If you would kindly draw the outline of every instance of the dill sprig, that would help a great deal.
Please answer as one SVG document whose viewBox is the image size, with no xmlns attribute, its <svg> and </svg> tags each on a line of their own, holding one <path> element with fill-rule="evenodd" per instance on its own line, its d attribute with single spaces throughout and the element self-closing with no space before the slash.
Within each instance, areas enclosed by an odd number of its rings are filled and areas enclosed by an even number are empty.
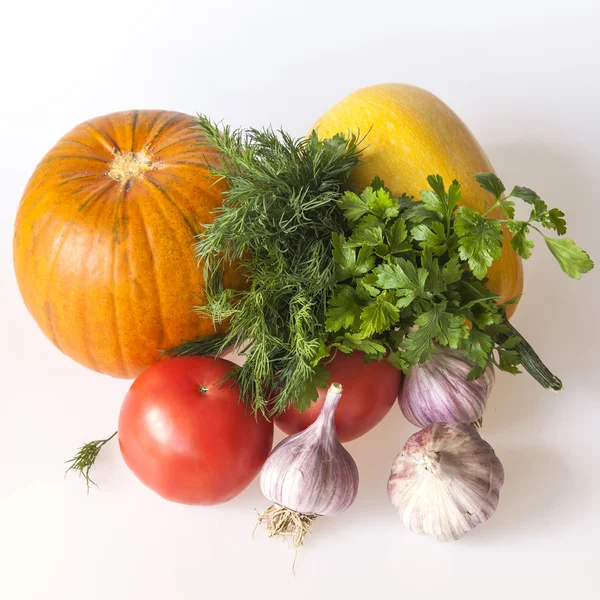
<svg viewBox="0 0 600 600">
<path fill-rule="evenodd" d="M 91 468 L 94 464 L 99 453 L 103 446 L 117 435 L 117 430 L 111 436 L 105 439 L 92 441 L 87 443 L 78 449 L 75 457 L 65 462 L 70 465 L 66 471 L 66 475 L 70 471 L 74 471 L 84 478 L 86 482 L 88 494 L 91 484 L 97 487 L 97 484 L 91 479 L 89 474 Z"/>
<path fill-rule="evenodd" d="M 347 189 L 350 172 L 359 162 L 358 137 L 338 135 L 321 141 L 314 132 L 306 138 L 294 139 L 283 131 L 221 128 L 205 116 L 200 116 L 197 123 L 207 140 L 221 155 L 221 165 L 211 170 L 218 178 L 226 180 L 229 188 L 213 222 L 206 225 L 195 246 L 195 256 L 204 266 L 206 303 L 196 309 L 219 323 L 227 323 L 229 332 L 221 338 L 187 343 L 169 352 L 170 356 L 213 353 L 218 355 L 233 347 L 247 358 L 245 364 L 231 373 L 231 379 L 240 385 L 241 396 L 253 410 L 276 414 L 292 405 L 305 408 L 318 397 L 316 388 L 326 385 L 327 371 L 319 362 L 324 356 L 327 337 L 324 325 L 327 305 L 335 284 L 335 266 L 331 254 L 332 233 L 345 232 L 345 219 L 337 203 Z M 249 287 L 244 290 L 225 289 L 220 275 L 234 264 L 248 276 Z"/>
</svg>

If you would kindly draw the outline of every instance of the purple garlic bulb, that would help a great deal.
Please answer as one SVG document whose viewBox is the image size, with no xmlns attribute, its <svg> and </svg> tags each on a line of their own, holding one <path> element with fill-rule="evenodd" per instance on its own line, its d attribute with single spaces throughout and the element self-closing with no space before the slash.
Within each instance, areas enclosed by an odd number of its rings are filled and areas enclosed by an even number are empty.
<svg viewBox="0 0 600 600">
<path fill-rule="evenodd" d="M 359 474 L 355 461 L 339 441 L 336 432 L 334 414 L 342 394 L 342 386 L 334 382 L 328 389 L 322 410 L 316 421 L 303 431 L 288 437 L 278 444 L 269 456 L 260 473 L 260 488 L 265 497 L 275 504 L 295 512 L 307 515 L 330 516 L 344 512 L 353 502 L 357 494 Z"/>
<path fill-rule="evenodd" d="M 436 345 L 435 351 L 427 362 L 411 366 L 408 374 L 405 378 L 398 399 L 403 414 L 411 423 L 422 427 L 432 423 L 473 423 L 482 417 L 488 397 L 494 384 L 495 374 L 491 364 L 478 379 L 467 381 L 467 376 L 473 366 L 459 351 Z"/>
<path fill-rule="evenodd" d="M 499 500 L 499 492 L 504 480 L 503 467 L 490 445 L 482 439 L 477 431 L 470 425 L 437 423 L 428 426 L 415 434 L 407 441 L 401 454 L 395 458 L 388 484 L 388 496 L 407 527 L 416 533 L 430 535 L 441 541 L 457 540 L 493 515 Z"/>
</svg>

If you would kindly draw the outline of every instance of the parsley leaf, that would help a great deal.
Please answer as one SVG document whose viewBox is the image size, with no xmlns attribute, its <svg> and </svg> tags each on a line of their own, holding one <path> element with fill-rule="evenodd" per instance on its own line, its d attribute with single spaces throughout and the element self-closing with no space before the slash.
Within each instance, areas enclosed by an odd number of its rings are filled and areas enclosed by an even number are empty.
<svg viewBox="0 0 600 600">
<path fill-rule="evenodd" d="M 420 192 L 421 198 L 422 206 L 429 211 L 437 213 L 442 217 L 445 213 L 445 204 L 443 200 L 433 191 L 429 190 L 424 190 Z"/>
<path fill-rule="evenodd" d="M 515 197 L 521 199 L 529 204 L 535 204 L 535 200 L 540 200 L 540 198 L 536 192 L 527 187 L 515 186 L 510 193 L 509 197 Z"/>
<path fill-rule="evenodd" d="M 426 179 L 433 191 L 427 190 L 421 191 L 421 196 L 423 207 L 429 211 L 438 215 L 447 222 L 452 216 L 462 195 L 459 184 L 455 179 L 451 184 L 447 194 L 444 185 L 443 179 L 440 175 L 430 176 Z"/>
<path fill-rule="evenodd" d="M 344 337 L 337 338 L 332 347 L 336 348 L 347 354 L 349 354 L 355 350 L 359 350 L 367 354 L 373 355 L 384 354 L 386 351 L 386 347 L 381 342 L 371 339 L 366 339 L 359 333 L 345 333 Z"/>
<path fill-rule="evenodd" d="M 338 200 L 338 205 L 343 212 L 346 219 L 351 222 L 359 220 L 361 217 L 369 212 L 368 204 L 359 196 L 355 192 L 348 191 Z"/>
<path fill-rule="evenodd" d="M 318 366 L 314 367 L 312 375 L 304 381 L 300 387 L 295 404 L 300 411 L 306 410 L 310 405 L 318 399 L 318 388 L 326 388 L 329 382 L 329 373 L 325 367 L 319 364 Z"/>
<path fill-rule="evenodd" d="M 429 274 L 427 270 L 423 268 L 418 269 L 411 263 L 404 259 L 397 259 L 396 264 L 383 264 L 377 267 L 374 272 L 377 276 L 377 285 L 386 290 L 395 290 L 398 298 L 396 305 L 401 308 L 408 306 L 418 297 L 423 294 L 426 282 Z"/>
<path fill-rule="evenodd" d="M 493 173 L 481 172 L 473 175 L 476 180 L 482 188 L 491 193 L 497 198 L 495 199 L 500 199 L 500 197 L 506 188 L 500 179 Z"/>
<path fill-rule="evenodd" d="M 386 229 L 385 236 L 390 254 L 396 254 L 413 249 L 411 245 L 405 242 L 408 235 L 406 224 L 404 220 L 399 218 L 394 221 L 392 226 Z"/>
<path fill-rule="evenodd" d="M 511 247 L 524 259 L 531 257 L 531 249 L 535 244 L 526 237 L 529 232 L 529 225 L 525 222 L 514 221 L 508 224 L 508 226 L 514 234 L 510 242 Z"/>
<path fill-rule="evenodd" d="M 465 341 L 465 352 L 468 358 L 485 369 L 489 361 L 491 352 L 493 347 L 493 342 L 492 338 L 477 327 L 472 327 Z"/>
<path fill-rule="evenodd" d="M 424 224 L 418 225 L 411 230 L 411 234 L 414 239 L 420 242 L 421 249 L 430 249 L 435 255 L 441 255 L 447 250 L 446 233 L 443 223 L 438 222 L 433 222 L 430 227 Z"/>
<path fill-rule="evenodd" d="M 463 270 L 460 264 L 457 256 L 453 256 L 442 268 L 442 278 L 444 282 L 447 286 L 460 280 L 463 274 Z"/>
<path fill-rule="evenodd" d="M 330 302 L 326 315 L 326 331 L 333 332 L 346 328 L 350 328 L 354 325 L 360 326 L 360 316 L 364 303 L 359 292 L 354 288 L 348 285 L 342 285 L 337 290 Z"/>
<path fill-rule="evenodd" d="M 373 199 L 369 204 L 369 206 L 371 213 L 383 221 L 392 218 L 397 217 L 399 213 L 399 206 L 398 201 L 391 197 L 390 193 L 382 187 L 377 190 Z"/>
<path fill-rule="evenodd" d="M 383 232 L 381 226 L 375 226 L 371 227 L 363 227 L 355 229 L 348 241 L 346 245 L 353 247 L 365 245 L 375 248 L 376 247 L 383 243 Z"/>
<path fill-rule="evenodd" d="M 581 275 L 588 272 L 594 267 L 594 263 L 586 252 L 577 246 L 574 241 L 569 238 L 560 238 L 560 239 L 545 237 L 546 244 L 558 262 L 563 271 L 570 277 L 576 279 L 580 279 Z"/>
<path fill-rule="evenodd" d="M 436 175 L 430 175 L 426 178 L 429 184 L 435 194 L 443 204 L 445 204 L 446 194 L 443 178 L 438 174 Z M 443 210 L 439 212 L 445 212 Z"/>
<path fill-rule="evenodd" d="M 493 220 L 487 219 L 479 213 L 468 207 L 462 206 L 456 218 L 454 227 L 458 236 L 459 252 L 460 258 L 467 261 L 472 272 L 479 279 L 483 279 L 494 260 L 502 254 L 502 229 L 500 224 Z"/>
<path fill-rule="evenodd" d="M 406 352 L 406 357 L 412 364 L 430 358 L 434 345 L 434 339 L 443 345 L 457 348 L 461 340 L 466 336 L 467 328 L 463 318 L 446 312 L 444 304 L 434 304 L 427 310 L 423 312 L 416 318 L 415 324 L 419 328 L 409 333 L 402 343 L 402 346 Z"/>
<path fill-rule="evenodd" d="M 375 259 L 372 248 L 368 246 L 362 246 L 357 254 L 355 249 L 348 245 L 343 234 L 333 234 L 332 238 L 333 250 L 333 258 L 336 265 L 336 273 L 337 281 L 343 281 L 351 277 L 367 273 L 375 266 Z"/>
<path fill-rule="evenodd" d="M 514 219 L 515 213 L 514 205 L 515 203 L 510 200 L 504 199 L 498 201 L 498 204 L 501 208 L 503 216 L 507 219 Z"/>
<path fill-rule="evenodd" d="M 384 293 L 377 297 L 374 303 L 363 308 L 361 315 L 361 321 L 360 332 L 364 337 L 368 337 L 375 333 L 380 333 L 389 329 L 395 324 L 399 317 L 399 310 L 390 300 L 392 296 L 388 293 Z"/>
<path fill-rule="evenodd" d="M 546 228 L 556 230 L 559 235 L 565 235 L 567 230 L 566 226 L 566 222 L 564 218 L 565 214 L 560 210 L 556 208 L 552 208 L 554 209 L 549 210 L 547 214 L 542 217 L 542 223 Z"/>
</svg>

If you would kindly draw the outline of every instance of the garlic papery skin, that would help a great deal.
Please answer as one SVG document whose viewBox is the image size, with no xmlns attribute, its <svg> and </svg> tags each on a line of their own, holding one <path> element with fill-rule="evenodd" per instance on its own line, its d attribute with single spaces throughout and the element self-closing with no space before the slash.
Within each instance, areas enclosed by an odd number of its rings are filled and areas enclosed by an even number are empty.
<svg viewBox="0 0 600 600">
<path fill-rule="evenodd" d="M 448 422 L 459 423 L 472 423 L 478 421 L 483 415 L 488 397 L 492 389 L 495 379 L 494 367 L 490 365 L 478 379 L 467 381 L 467 376 L 473 366 L 459 351 L 436 345 L 435 351 L 427 362 L 411 366 L 408 374 L 404 379 L 398 400 L 403 415 L 413 424 L 422 427 L 432 423 Z"/>
<path fill-rule="evenodd" d="M 260 487 L 265 497 L 275 504 L 293 511 L 307 515 L 330 516 L 341 513 L 353 503 L 358 489 L 358 470 L 355 462 L 349 453 L 338 440 L 335 427 L 334 414 L 342 394 L 341 384 L 333 383 L 328 389 L 321 413 L 315 422 L 303 431 L 288 437 L 278 444 L 267 459 L 260 473 Z"/>
<path fill-rule="evenodd" d="M 407 527 L 414 532 L 432 536 L 441 541 L 458 540 L 493 514 L 499 501 L 499 492 L 504 480 L 504 473 L 502 465 L 491 446 L 481 438 L 478 432 L 470 425 L 437 423 L 428 426 L 413 435 L 406 443 L 403 450 L 394 461 L 388 484 L 388 496 Z"/>
</svg>

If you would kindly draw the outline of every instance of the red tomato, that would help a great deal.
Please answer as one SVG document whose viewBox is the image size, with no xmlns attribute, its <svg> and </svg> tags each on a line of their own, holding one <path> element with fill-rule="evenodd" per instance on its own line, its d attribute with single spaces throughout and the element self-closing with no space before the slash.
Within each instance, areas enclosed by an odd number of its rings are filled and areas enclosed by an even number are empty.
<svg viewBox="0 0 600 600">
<path fill-rule="evenodd" d="M 335 414 L 335 420 L 338 437 L 343 442 L 351 441 L 361 436 L 378 424 L 389 411 L 395 402 L 400 388 L 402 373 L 388 362 L 384 360 L 364 363 L 363 353 L 355 352 L 350 355 L 337 354 L 327 367 L 330 374 L 330 382 L 340 382 L 343 387 L 343 393 Z M 301 431 L 314 422 L 321 410 L 325 396 L 325 390 L 319 390 L 319 399 L 303 413 L 292 407 L 275 419 L 276 425 L 286 433 L 291 434 Z"/>
<path fill-rule="evenodd" d="M 239 388 L 228 383 L 216 383 L 236 365 L 226 360 L 204 357 L 180 357 L 158 362 L 137 378 L 129 390 L 120 412 L 118 432 L 120 449 L 126 464 L 144 484 L 167 500 L 188 504 L 211 505 L 225 502 L 240 493 L 257 475 L 271 450 L 273 437 L 273 424 L 261 416 L 246 412 L 244 405 L 239 402 Z"/>
</svg>

